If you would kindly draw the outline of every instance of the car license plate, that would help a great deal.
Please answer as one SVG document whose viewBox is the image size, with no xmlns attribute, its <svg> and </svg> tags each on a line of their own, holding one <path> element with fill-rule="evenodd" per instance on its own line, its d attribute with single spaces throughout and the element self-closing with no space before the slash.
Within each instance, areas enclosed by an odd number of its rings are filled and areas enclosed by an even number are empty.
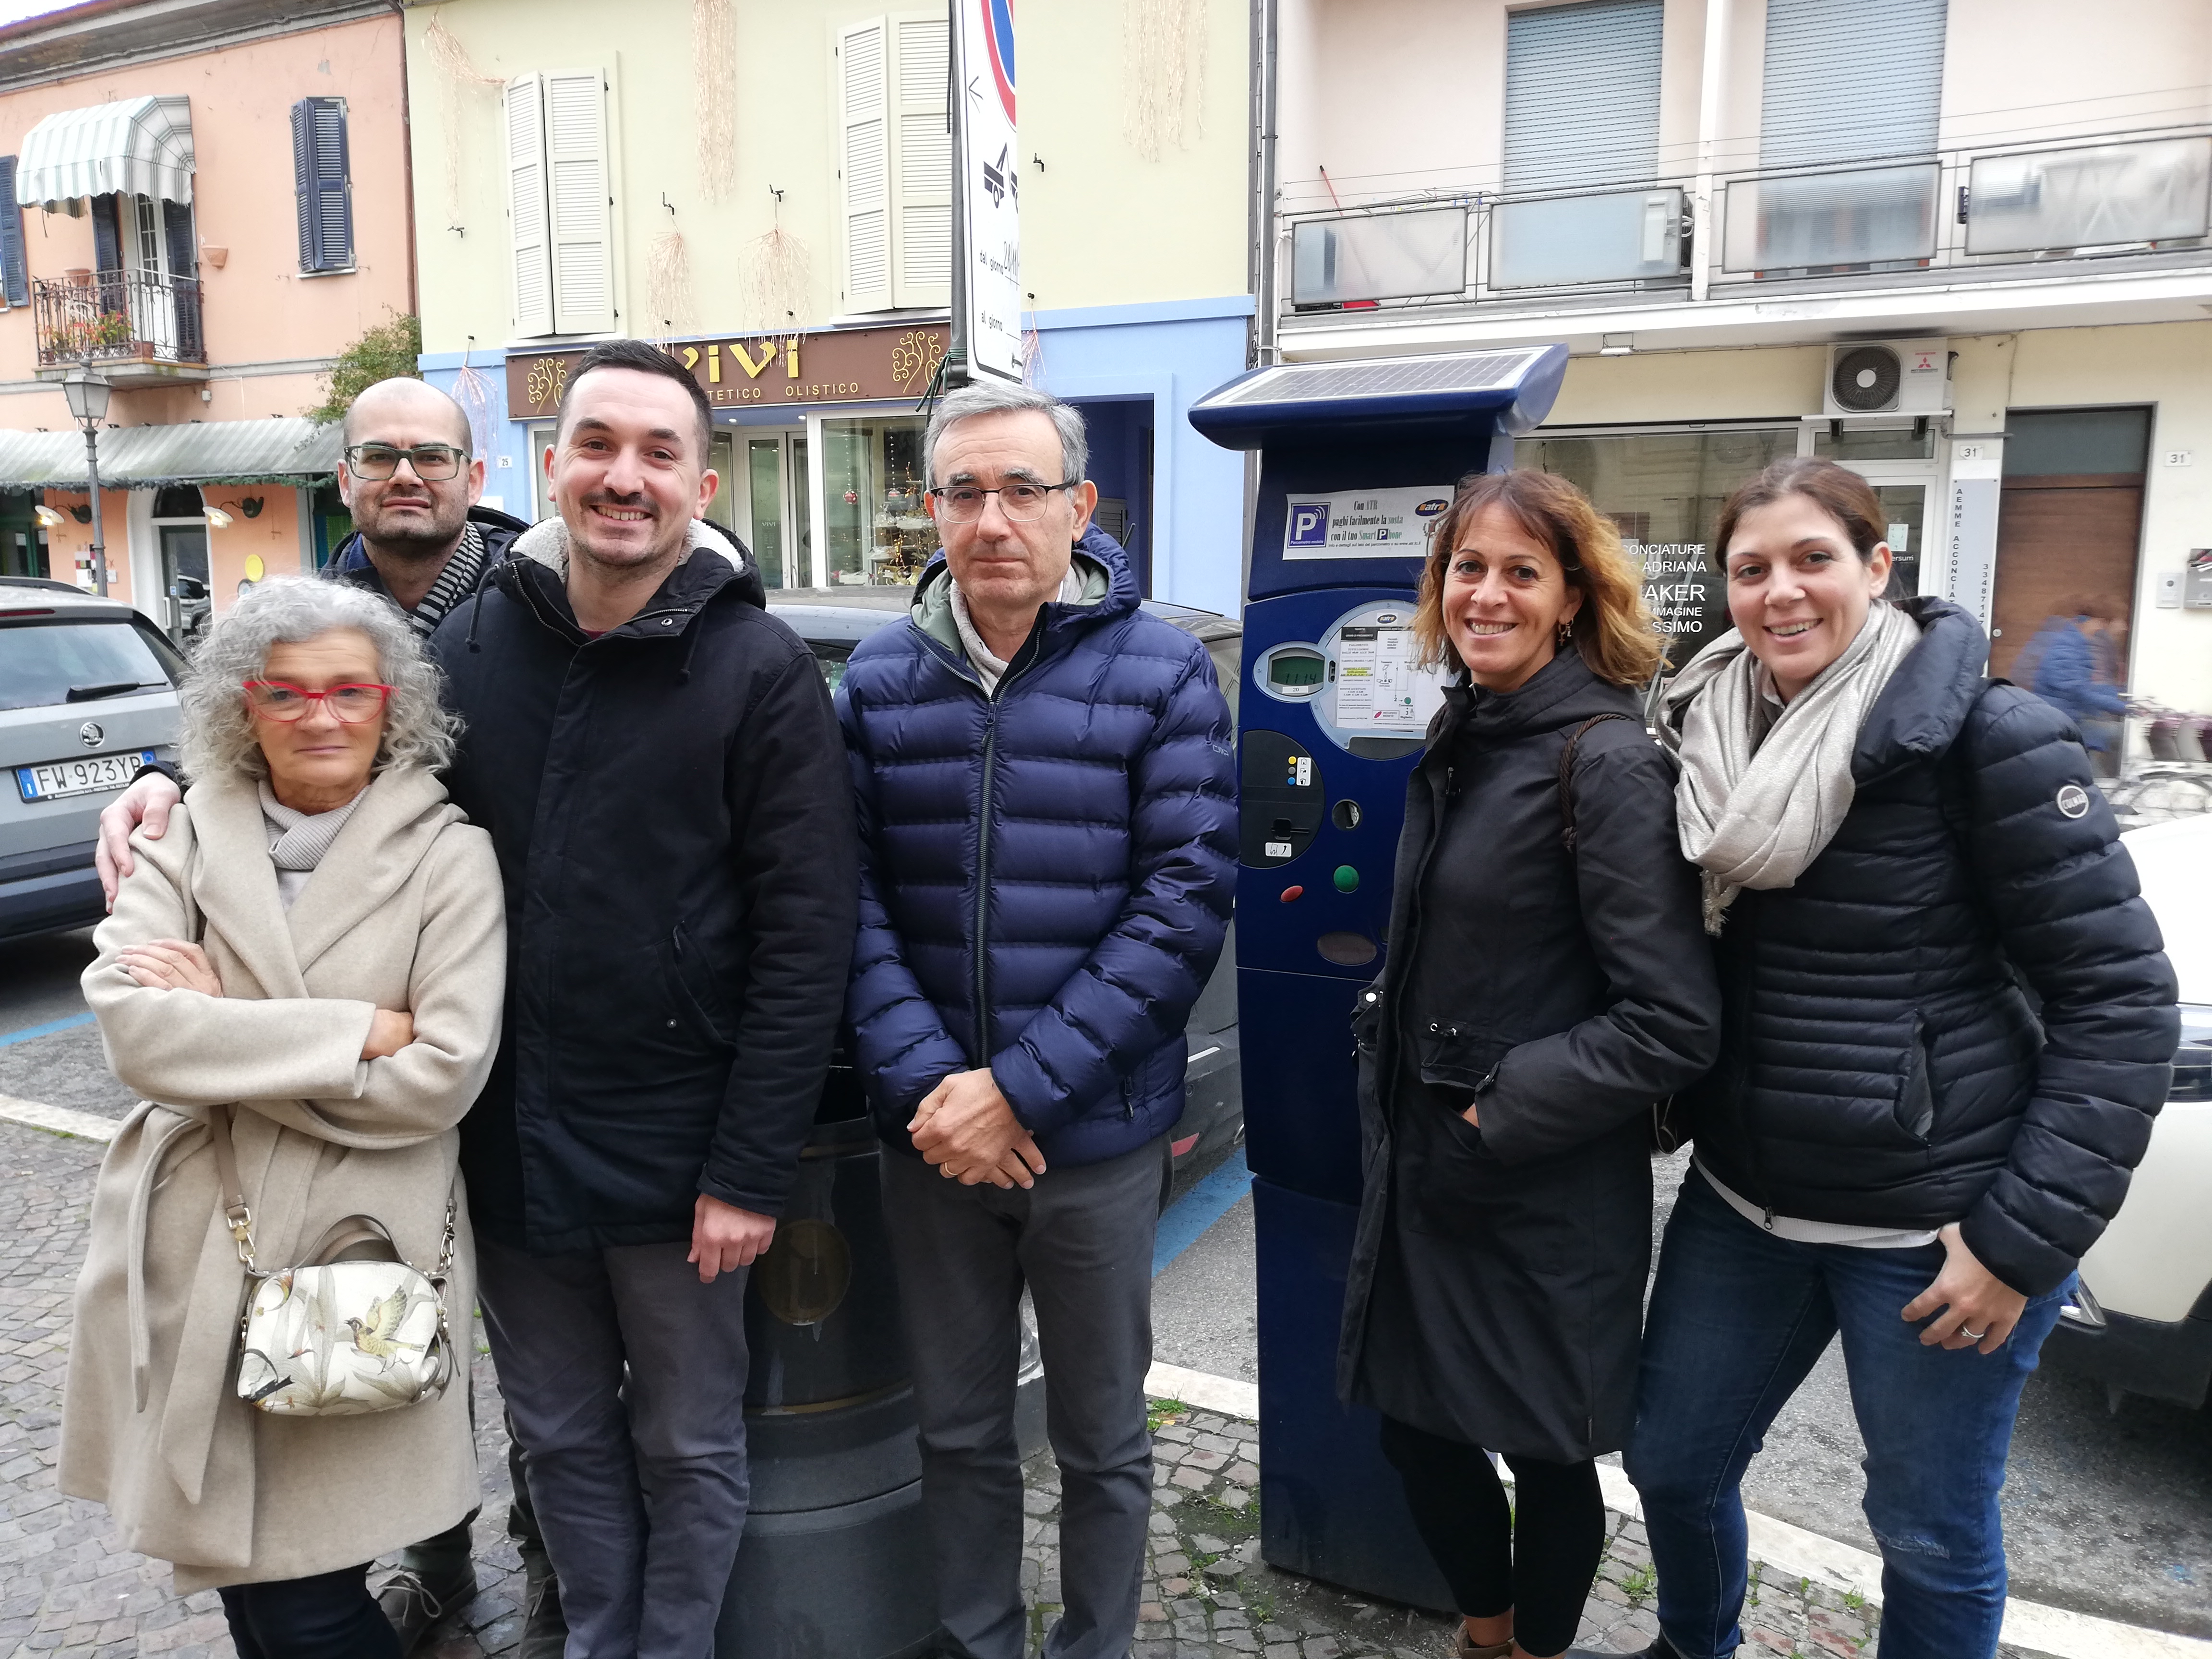
<svg viewBox="0 0 2212 1659">
<path fill-rule="evenodd" d="M 157 757 L 152 749 L 118 754 L 94 756 L 15 769 L 20 795 L 24 801 L 40 801 L 114 791 L 129 784 L 142 766 L 152 763 Z"/>
</svg>

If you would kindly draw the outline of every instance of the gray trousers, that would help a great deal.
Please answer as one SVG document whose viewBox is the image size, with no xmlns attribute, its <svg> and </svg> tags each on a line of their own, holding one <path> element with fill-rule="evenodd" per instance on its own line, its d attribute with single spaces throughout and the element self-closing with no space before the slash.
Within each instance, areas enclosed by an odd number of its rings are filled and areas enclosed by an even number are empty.
<svg viewBox="0 0 2212 1659">
<path fill-rule="evenodd" d="M 487 1333 L 515 1435 L 526 1451 L 530 1496 L 560 1588 L 569 1633 L 565 1659 L 710 1659 L 717 1617 L 744 1523 L 749 1494 L 743 1404 L 749 1362 L 744 1326 L 745 1270 L 702 1285 L 684 1243 L 611 1248 L 597 1252 L 538 1256 L 479 1238 L 478 1291 Z"/>
<path fill-rule="evenodd" d="M 1151 1361 L 1151 1270 L 1165 1151 L 1159 1141 L 1100 1164 L 1048 1170 L 1029 1191 L 960 1184 L 902 1151 L 886 1148 L 882 1158 L 884 1200 L 901 1283 L 919 1413 L 924 1499 L 933 1543 L 941 1622 L 973 1659 L 1023 1659 L 1028 1644 L 1020 1577 L 1024 1510 L 1014 1424 L 1021 1294 L 1025 1283 L 1033 1299 L 1045 1371 L 1048 1434 L 1061 1476 L 1059 1619 L 1044 1641 L 1045 1659 L 1126 1659 L 1134 1636 L 1152 1497 L 1152 1452 L 1143 1382 Z"/>
</svg>

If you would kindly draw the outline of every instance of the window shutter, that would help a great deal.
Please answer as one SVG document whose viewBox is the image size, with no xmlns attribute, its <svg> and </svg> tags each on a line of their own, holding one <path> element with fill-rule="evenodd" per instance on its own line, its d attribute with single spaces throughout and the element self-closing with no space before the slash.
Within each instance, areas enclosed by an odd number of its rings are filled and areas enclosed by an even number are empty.
<svg viewBox="0 0 2212 1659">
<path fill-rule="evenodd" d="M 890 174 L 890 90 L 886 21 L 881 19 L 840 31 L 836 51 L 840 114 L 839 148 L 844 251 L 842 308 L 849 312 L 882 311 L 893 306 Z"/>
<path fill-rule="evenodd" d="M 295 209 L 301 270 L 312 272 L 345 270 L 353 264 L 349 191 L 349 167 L 344 100 L 335 97 L 311 97 L 295 103 L 291 111 L 295 180 Z"/>
<path fill-rule="evenodd" d="M 901 307 L 943 306 L 950 304 L 952 246 L 952 162 L 949 115 L 949 19 L 939 13 L 894 15 L 888 21 L 893 44 L 891 85 L 894 92 L 893 206 L 894 303 Z"/>
<path fill-rule="evenodd" d="M 554 327 L 545 175 L 543 95 L 540 76 L 527 74 L 507 83 L 505 92 L 510 233 L 515 332 L 524 337 L 550 334 Z"/>
<path fill-rule="evenodd" d="M 555 332 L 564 334 L 609 331 L 614 325 L 605 85 L 599 70 L 548 72 L 544 75 L 546 153 Z"/>
<path fill-rule="evenodd" d="M 1648 182 L 1657 172 L 1662 21 L 1662 0 L 1595 0 L 1509 15 L 1505 124 L 1505 188 L 1513 191 Z"/>
<path fill-rule="evenodd" d="M 29 301 L 23 218 L 15 196 L 17 157 L 0 156 L 0 293 L 8 306 L 25 306 Z"/>
<path fill-rule="evenodd" d="M 1931 155 L 1936 145 L 1947 23 L 1947 0 L 1867 0 L 1845 7 L 1826 0 L 1769 0 L 1766 19 L 1759 162 L 1764 167 Z"/>
<path fill-rule="evenodd" d="M 118 215 L 122 198 L 114 193 L 93 198 L 91 216 L 94 234 L 96 271 L 102 274 L 119 272 L 123 270 L 121 230 Z"/>
</svg>

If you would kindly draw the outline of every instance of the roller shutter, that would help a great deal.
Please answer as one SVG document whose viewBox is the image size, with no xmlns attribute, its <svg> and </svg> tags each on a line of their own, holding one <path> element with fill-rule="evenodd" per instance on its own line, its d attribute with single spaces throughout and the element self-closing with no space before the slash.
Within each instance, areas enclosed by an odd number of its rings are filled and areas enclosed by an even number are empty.
<svg viewBox="0 0 2212 1659">
<path fill-rule="evenodd" d="M 1661 0 L 1590 0 L 1584 3 L 1514 13 L 1508 17 L 1504 187 L 1514 191 L 1645 182 L 1657 173 L 1663 5 Z"/>
<path fill-rule="evenodd" d="M 1936 149 L 1948 0 L 1767 0 L 1759 164 L 1770 167 L 1930 155 Z"/>
</svg>

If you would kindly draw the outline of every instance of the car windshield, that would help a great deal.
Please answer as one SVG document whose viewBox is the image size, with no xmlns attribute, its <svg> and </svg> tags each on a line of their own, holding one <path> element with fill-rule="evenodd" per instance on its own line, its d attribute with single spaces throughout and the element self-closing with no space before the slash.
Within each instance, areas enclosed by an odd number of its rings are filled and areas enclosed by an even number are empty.
<svg viewBox="0 0 2212 1659">
<path fill-rule="evenodd" d="M 125 696 L 137 689 L 167 689 L 175 682 L 170 659 L 126 618 L 15 625 L 0 629 L 0 710 L 43 707 Z"/>
</svg>

